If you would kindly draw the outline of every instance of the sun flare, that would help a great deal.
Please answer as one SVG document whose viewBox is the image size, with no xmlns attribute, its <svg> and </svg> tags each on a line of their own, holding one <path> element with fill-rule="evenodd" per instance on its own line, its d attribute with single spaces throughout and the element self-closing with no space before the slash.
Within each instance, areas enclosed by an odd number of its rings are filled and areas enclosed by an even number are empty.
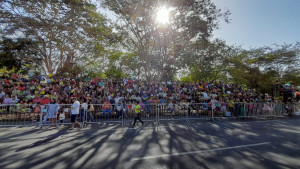
<svg viewBox="0 0 300 169">
<path fill-rule="evenodd" d="M 156 19 L 158 23 L 163 24 L 167 24 L 169 21 L 169 9 L 165 8 L 167 7 L 163 7 L 159 9 L 157 13 Z"/>
</svg>

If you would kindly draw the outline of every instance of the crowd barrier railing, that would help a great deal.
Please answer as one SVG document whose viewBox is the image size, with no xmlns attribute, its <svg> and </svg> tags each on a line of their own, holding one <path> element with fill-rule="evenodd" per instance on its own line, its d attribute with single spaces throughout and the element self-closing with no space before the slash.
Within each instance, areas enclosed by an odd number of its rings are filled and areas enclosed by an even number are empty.
<svg viewBox="0 0 300 169">
<path fill-rule="evenodd" d="M 168 104 L 142 104 L 140 115 L 141 119 L 146 122 L 153 122 L 158 125 L 162 121 L 169 121 L 184 120 L 188 122 L 191 120 L 203 119 L 212 120 L 216 119 L 237 118 L 241 119 L 246 118 L 260 119 L 261 118 L 277 118 L 291 116 L 300 116 L 300 103 L 293 104 L 273 103 L 193 103 L 181 102 L 183 103 Z M 55 125 L 55 121 L 50 122 L 49 113 L 49 105 L 27 104 L 2 104 L 0 107 L 0 126 L 38 126 L 39 129 L 44 126 Z M 88 124 L 115 123 L 125 126 L 132 123 L 136 116 L 135 109 L 135 104 L 117 105 L 113 104 L 109 105 L 101 104 L 89 104 L 86 110 L 81 105 L 77 117 L 77 121 L 80 122 L 85 126 Z M 71 124 L 71 114 L 72 104 L 59 104 L 58 112 L 55 115 L 54 119 L 56 119 L 56 125 L 67 125 Z"/>
<path fill-rule="evenodd" d="M 4 104 L 0 105 L 0 126 L 28 126 L 37 125 L 39 122 L 40 111 L 39 110 L 39 105 L 33 104 Z"/>
<path fill-rule="evenodd" d="M 106 105 L 104 104 L 93 104 L 92 108 L 93 109 L 87 110 L 86 116 L 91 117 L 92 120 L 87 119 L 87 124 L 98 123 L 105 123 L 103 122 L 109 123 L 107 122 L 114 123 L 119 123 L 123 126 L 126 124 L 133 122 L 133 120 L 136 116 L 135 109 L 136 104 L 128 104 L 120 106 L 121 105 L 115 104 Z M 157 105 L 153 104 L 142 104 L 141 107 L 140 111 L 140 116 L 143 120 L 144 121 L 151 121 L 156 122 L 157 120 Z"/>
<path fill-rule="evenodd" d="M 167 104 L 159 104 L 158 106 L 159 114 L 158 112 L 159 118 L 159 120 L 163 120 L 161 121 L 168 120 L 184 120 L 188 121 L 191 119 L 211 119 L 213 115 L 212 111 L 210 108 L 210 104 L 206 103 L 202 104 L 203 103 L 193 103 L 181 102 L 183 103 Z"/>
</svg>

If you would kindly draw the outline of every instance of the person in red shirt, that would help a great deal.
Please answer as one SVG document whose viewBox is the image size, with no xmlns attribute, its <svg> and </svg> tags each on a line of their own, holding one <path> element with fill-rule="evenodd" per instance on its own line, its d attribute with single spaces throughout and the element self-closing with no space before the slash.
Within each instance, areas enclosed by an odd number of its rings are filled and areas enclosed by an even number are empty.
<svg viewBox="0 0 300 169">
<path fill-rule="evenodd" d="M 16 74 L 13 74 L 12 77 L 13 78 L 17 78 L 20 77 Z"/>
<path fill-rule="evenodd" d="M 41 100 L 41 104 L 49 104 L 50 100 L 48 97 L 48 96 L 45 95 Z"/>
<path fill-rule="evenodd" d="M 164 91 L 168 90 L 167 89 L 164 85 L 162 89 L 164 90 L 162 91 Z"/>
<path fill-rule="evenodd" d="M 35 103 L 41 103 L 42 100 L 39 94 L 33 101 Z"/>
<path fill-rule="evenodd" d="M 7 79 L 5 80 L 4 81 L 5 84 L 9 84 L 11 82 Z"/>
<path fill-rule="evenodd" d="M 106 117 L 106 112 L 109 112 L 108 119 L 111 114 L 111 107 L 112 107 L 110 103 L 111 102 L 105 101 L 103 107 L 103 115 L 105 119 Z"/>
<path fill-rule="evenodd" d="M 26 88 L 22 85 L 20 85 L 19 87 L 18 85 L 18 90 L 22 91 Z"/>
<path fill-rule="evenodd" d="M 72 85 L 76 85 L 76 82 L 73 78 L 72 81 L 69 83 Z"/>
<path fill-rule="evenodd" d="M 97 80 L 93 79 L 92 78 L 91 85 L 96 85 L 96 81 Z"/>
</svg>

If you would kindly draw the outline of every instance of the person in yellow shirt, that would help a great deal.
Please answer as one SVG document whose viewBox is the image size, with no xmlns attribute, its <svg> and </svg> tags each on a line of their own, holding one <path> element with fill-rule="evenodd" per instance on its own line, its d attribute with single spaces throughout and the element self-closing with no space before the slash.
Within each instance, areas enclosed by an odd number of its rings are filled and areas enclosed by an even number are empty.
<svg viewBox="0 0 300 169">
<path fill-rule="evenodd" d="M 137 120 L 139 120 L 142 124 L 142 126 L 144 126 L 144 122 L 141 120 L 140 116 L 142 108 L 141 106 L 142 102 L 141 100 L 140 103 L 141 104 L 137 104 L 134 109 L 135 109 L 135 117 L 134 122 L 132 127 L 134 128 Z"/>
</svg>

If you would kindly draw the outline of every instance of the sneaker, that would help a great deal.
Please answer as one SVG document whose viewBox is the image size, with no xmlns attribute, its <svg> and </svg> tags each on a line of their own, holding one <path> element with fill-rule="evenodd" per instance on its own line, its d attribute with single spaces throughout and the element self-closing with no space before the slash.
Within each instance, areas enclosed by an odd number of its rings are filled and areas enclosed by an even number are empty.
<svg viewBox="0 0 300 169">
<path fill-rule="evenodd" d="M 146 125 L 143 123 L 142 126 L 143 127 Z"/>
</svg>

